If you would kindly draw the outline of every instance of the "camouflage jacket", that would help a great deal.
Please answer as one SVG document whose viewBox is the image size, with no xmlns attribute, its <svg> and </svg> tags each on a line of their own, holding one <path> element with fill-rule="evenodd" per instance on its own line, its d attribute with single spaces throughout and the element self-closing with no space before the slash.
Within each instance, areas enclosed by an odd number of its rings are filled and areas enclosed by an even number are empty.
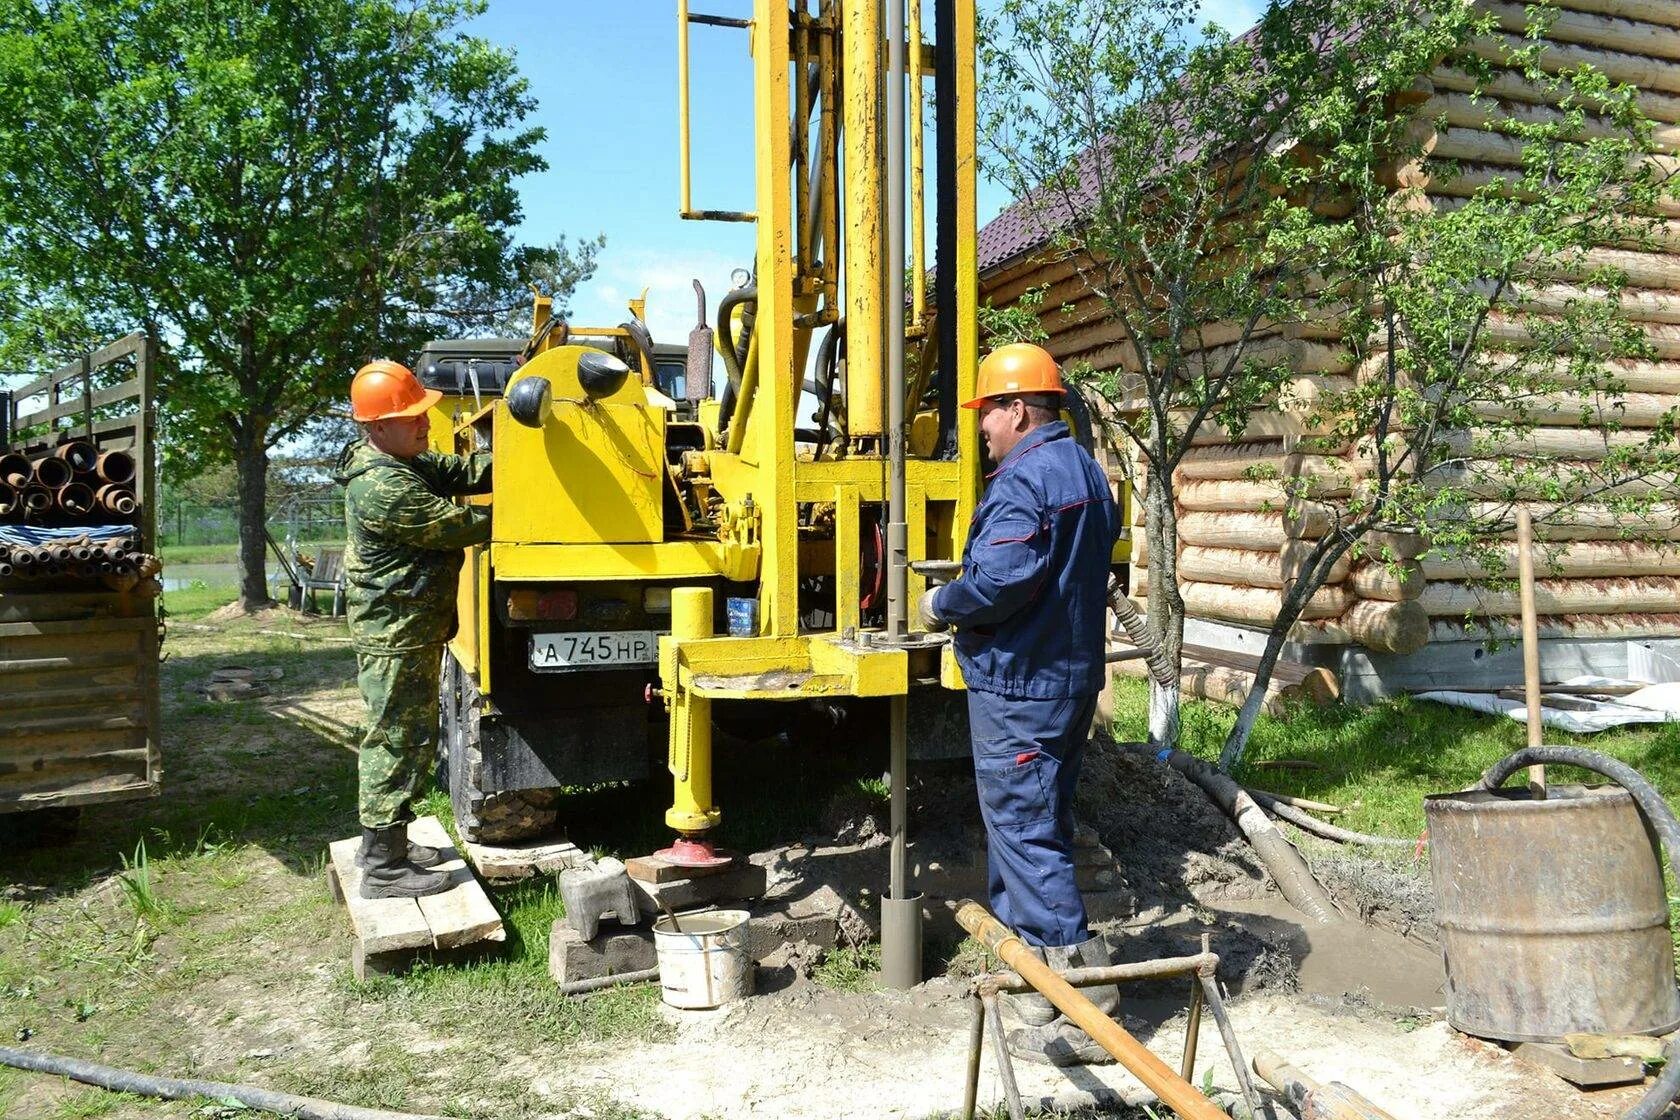
<svg viewBox="0 0 1680 1120">
<path fill-rule="evenodd" d="M 457 585 L 465 546 L 486 542 L 490 536 L 490 511 L 484 507 L 459 505 L 447 499 L 452 496 L 489 491 L 491 455 L 478 453 L 468 458 L 426 452 L 408 461 L 383 453 L 362 441 L 347 446 L 338 461 L 334 478 L 346 487 L 347 544 L 344 557 L 349 625 L 356 650 L 368 653 L 396 653 L 444 643 L 455 630 Z"/>
</svg>

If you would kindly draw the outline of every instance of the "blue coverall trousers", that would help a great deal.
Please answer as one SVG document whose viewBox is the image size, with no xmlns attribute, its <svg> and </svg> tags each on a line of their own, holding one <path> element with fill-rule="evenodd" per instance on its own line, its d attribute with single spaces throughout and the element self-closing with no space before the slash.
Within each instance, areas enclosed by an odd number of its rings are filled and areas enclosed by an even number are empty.
<svg viewBox="0 0 1680 1120">
<path fill-rule="evenodd" d="M 987 831 L 989 904 L 995 916 L 1034 946 L 1072 946 L 1090 939 L 1085 907 L 1076 884 L 1072 858 L 1074 793 L 1096 704 L 1095 695 L 1049 700 L 1015 698 L 969 689 L 968 702 L 972 746 L 981 813 Z"/>
</svg>

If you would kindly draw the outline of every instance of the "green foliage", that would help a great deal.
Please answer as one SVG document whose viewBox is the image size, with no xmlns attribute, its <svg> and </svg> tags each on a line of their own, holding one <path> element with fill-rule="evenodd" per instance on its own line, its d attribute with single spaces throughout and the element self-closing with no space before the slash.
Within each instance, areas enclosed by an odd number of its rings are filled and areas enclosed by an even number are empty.
<svg viewBox="0 0 1680 1120">
<path fill-rule="evenodd" d="M 349 374 L 370 356 L 411 354 L 425 338 L 488 329 L 528 306 L 528 281 L 548 286 L 561 300 L 592 271 L 601 238 L 528 247 L 512 240 L 522 216 L 515 181 L 547 166 L 537 151 L 543 131 L 523 124 L 533 103 L 509 53 L 460 31 L 484 6 L 481 0 L 308 0 L 276 5 L 244 0 L 210 6 L 181 0 L 88 0 L 70 5 L 0 0 L 0 77 L 9 93 L 0 106 L 0 366 L 43 365 L 130 328 L 148 328 L 166 347 L 160 363 L 162 442 L 168 471 L 178 477 L 231 460 L 239 466 L 246 536 L 259 533 L 265 452 L 341 405 Z"/>
<path fill-rule="evenodd" d="M 995 307 L 989 298 L 978 308 L 978 319 L 984 346 L 989 349 L 1016 342 L 1042 343 L 1049 338 L 1040 318 L 1040 309 L 1049 289 L 1045 286 L 1028 290 L 1015 301 L 1001 308 Z"/>
<path fill-rule="evenodd" d="M 1228 769 L 1240 757 L 1276 654 L 1307 602 L 1345 555 L 1403 568 L 1393 550 L 1370 542 L 1373 530 L 1427 534 L 1436 554 L 1494 578 L 1508 575 L 1509 552 L 1498 547 L 1518 504 L 1539 502 L 1542 522 L 1592 517 L 1632 536 L 1665 531 L 1676 518 L 1660 501 L 1680 474 L 1673 415 L 1627 423 L 1628 389 L 1651 345 L 1623 307 L 1627 278 L 1592 254 L 1604 246 L 1649 244 L 1660 183 L 1636 97 L 1585 66 L 1549 73 L 1540 63 L 1549 8 L 1528 7 L 1531 31 L 1492 61 L 1464 49 L 1493 19 L 1453 0 L 1295 0 L 1271 4 L 1256 27 L 1238 39 L 1195 24 L 1197 6 L 1177 0 L 1005 0 L 983 41 L 989 170 L 1023 198 L 1024 215 L 1105 311 L 1114 341 L 1090 386 L 1105 395 L 1144 472 L 1150 622 L 1176 660 L 1185 610 L 1178 588 L 1174 472 L 1195 436 L 1212 425 L 1238 437 L 1259 408 L 1283 410 L 1304 434 L 1294 448 L 1321 464 L 1311 473 L 1255 468 L 1250 480 L 1274 484 L 1276 504 L 1319 519 L 1283 597 L 1254 688 L 1221 762 Z M 1482 91 L 1494 80 L 1521 80 L 1532 99 L 1555 107 L 1451 130 L 1503 151 L 1508 170 L 1478 179 L 1422 146 L 1415 82 L 1442 61 L 1461 70 L 1469 104 L 1493 104 Z M 1293 348 L 1278 343 L 1299 325 L 1309 338 L 1338 333 L 1356 377 L 1301 377 Z M 1544 423 L 1576 425 L 1604 436 L 1602 449 L 1560 454 L 1534 436 Z M 1425 184 L 1458 197 L 1430 201 Z M 1150 730 L 1170 738 L 1170 719 Z"/>
<path fill-rule="evenodd" d="M 842 947 L 829 952 L 812 973 L 813 980 L 821 985 L 838 990 L 854 992 L 869 991 L 878 986 L 881 965 L 880 946 L 874 942 L 853 947 Z"/>
</svg>

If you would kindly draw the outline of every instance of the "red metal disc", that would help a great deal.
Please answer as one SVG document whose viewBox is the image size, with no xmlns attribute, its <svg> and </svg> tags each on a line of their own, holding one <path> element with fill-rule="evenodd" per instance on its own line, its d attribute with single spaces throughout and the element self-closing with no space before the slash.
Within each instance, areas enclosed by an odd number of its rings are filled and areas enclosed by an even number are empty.
<svg viewBox="0 0 1680 1120">
<path fill-rule="evenodd" d="M 671 846 L 653 853 L 657 858 L 679 866 L 698 868 L 723 867 L 732 861 L 732 856 L 720 855 L 709 841 L 678 837 Z"/>
</svg>

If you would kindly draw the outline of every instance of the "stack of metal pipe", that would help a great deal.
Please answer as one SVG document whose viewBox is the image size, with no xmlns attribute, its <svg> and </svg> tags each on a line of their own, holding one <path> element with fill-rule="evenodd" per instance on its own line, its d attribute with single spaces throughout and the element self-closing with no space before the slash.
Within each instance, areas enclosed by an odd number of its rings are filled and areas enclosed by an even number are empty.
<svg viewBox="0 0 1680 1120">
<path fill-rule="evenodd" d="M 74 579 L 97 580 L 116 590 L 132 590 L 144 583 L 157 583 L 155 578 L 161 571 L 161 563 L 156 556 L 136 551 L 132 536 L 92 540 L 84 536 L 30 545 L 0 542 L 0 579 L 29 581 Z"/>
<path fill-rule="evenodd" d="M 0 521 L 39 523 L 102 523 L 114 520 L 130 521 L 139 509 L 134 487 L 136 472 L 134 457 L 123 451 L 100 451 L 93 442 L 75 440 L 60 444 L 47 453 L 34 457 L 17 452 L 0 453 Z"/>
</svg>

